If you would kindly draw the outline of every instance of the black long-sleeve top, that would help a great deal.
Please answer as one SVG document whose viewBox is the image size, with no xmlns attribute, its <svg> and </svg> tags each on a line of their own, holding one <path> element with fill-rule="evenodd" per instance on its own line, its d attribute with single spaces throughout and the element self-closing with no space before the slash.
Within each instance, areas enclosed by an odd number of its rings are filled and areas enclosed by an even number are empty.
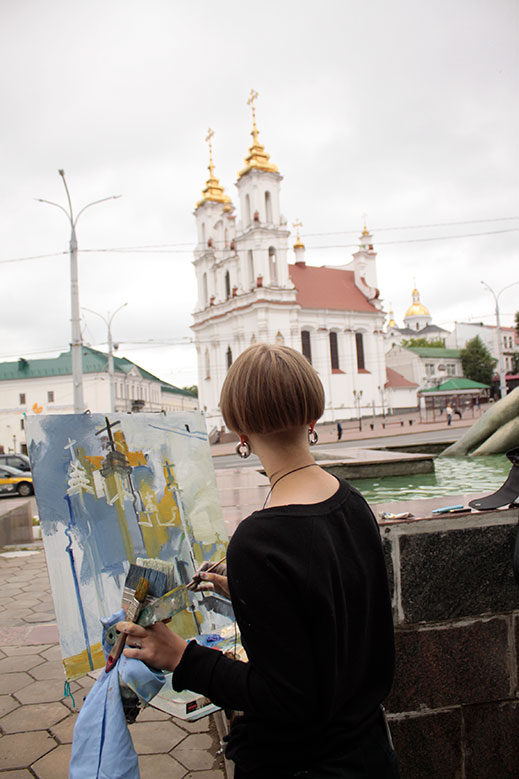
<svg viewBox="0 0 519 779">
<path fill-rule="evenodd" d="M 249 662 L 230 660 L 221 653 L 190 642 L 172 679 L 175 690 L 191 689 L 207 695 L 217 705 L 245 712 L 231 736 L 231 757 L 244 768 L 266 764 L 296 768 L 325 764 L 328 758 L 346 753 L 378 715 L 381 702 L 387 697 L 392 683 L 394 656 L 392 614 L 380 536 L 376 520 L 362 495 L 341 479 L 336 494 L 318 504 L 275 507 L 255 512 L 240 523 L 228 545 L 227 570 L 231 599 Z"/>
</svg>

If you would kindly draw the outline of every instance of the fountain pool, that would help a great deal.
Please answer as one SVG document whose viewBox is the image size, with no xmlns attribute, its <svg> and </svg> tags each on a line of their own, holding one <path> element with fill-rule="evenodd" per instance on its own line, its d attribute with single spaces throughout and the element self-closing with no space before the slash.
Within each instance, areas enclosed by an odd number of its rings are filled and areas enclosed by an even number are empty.
<svg viewBox="0 0 519 779">
<path fill-rule="evenodd" d="M 362 479 L 350 480 L 352 484 L 360 490 L 369 503 L 380 503 L 430 498 L 451 494 L 455 495 L 488 492 L 494 492 L 504 483 L 512 465 L 505 455 L 493 455 L 481 457 L 451 457 L 435 459 L 435 473 L 395 476 L 371 479 Z"/>
</svg>

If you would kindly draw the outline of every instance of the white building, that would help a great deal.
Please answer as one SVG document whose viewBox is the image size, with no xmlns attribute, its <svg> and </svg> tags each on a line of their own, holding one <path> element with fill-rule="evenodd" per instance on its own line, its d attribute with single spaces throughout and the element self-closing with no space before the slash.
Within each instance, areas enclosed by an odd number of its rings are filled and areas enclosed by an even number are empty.
<svg viewBox="0 0 519 779">
<path fill-rule="evenodd" d="M 0 444 L 6 452 L 12 450 L 26 452 L 24 427 L 26 416 L 32 414 L 74 414 L 71 357 L 69 350 L 54 358 L 28 360 L 21 358 L 16 362 L 0 363 Z M 115 411 L 172 411 L 198 408 L 198 399 L 191 393 L 164 382 L 127 359 L 114 356 Z M 110 410 L 110 385 L 107 354 L 83 345 L 83 382 L 85 405 L 92 413 L 105 413 Z"/>
<path fill-rule="evenodd" d="M 466 346 L 467 342 L 478 336 L 484 344 L 492 356 L 498 361 L 499 355 L 497 335 L 497 330 L 496 326 L 486 325 L 482 323 L 470 323 L 456 322 L 454 329 L 449 335 L 446 340 L 446 345 L 452 348 L 462 349 Z M 501 326 L 501 342 L 505 369 L 506 373 L 513 373 L 513 355 L 519 351 L 519 340 L 515 328 Z"/>
<path fill-rule="evenodd" d="M 422 389 L 436 386 L 451 377 L 463 377 L 463 372 L 459 350 L 436 347 L 406 347 L 395 345 L 386 353 L 386 361 L 387 367 L 392 369 Z"/>
<path fill-rule="evenodd" d="M 325 420 L 357 416 L 356 403 L 381 413 L 384 402 L 385 369 L 383 331 L 384 316 L 377 287 L 376 258 L 371 236 L 365 226 L 352 262 L 342 267 L 315 267 L 306 265 L 304 247 L 298 234 L 290 264 L 289 233 L 280 202 L 282 177 L 260 143 L 253 110 L 252 144 L 236 182 L 239 204 L 238 214 L 215 175 L 210 145 L 209 179 L 195 210 L 198 239 L 194 262 L 198 288 L 198 297 L 193 324 L 198 360 L 198 381 L 200 404 L 207 418 L 209 430 L 223 425 L 218 403 L 222 384 L 232 360 L 253 342 L 283 343 L 304 353 L 319 373 L 326 392 Z"/>
</svg>

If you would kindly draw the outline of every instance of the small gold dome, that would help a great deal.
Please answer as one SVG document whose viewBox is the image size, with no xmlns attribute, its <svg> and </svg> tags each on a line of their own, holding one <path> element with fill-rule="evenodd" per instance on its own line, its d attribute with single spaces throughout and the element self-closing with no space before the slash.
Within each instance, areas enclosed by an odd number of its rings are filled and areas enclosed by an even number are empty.
<svg viewBox="0 0 519 779">
<path fill-rule="evenodd" d="M 426 306 L 421 303 L 419 293 L 417 289 L 415 288 L 412 293 L 412 298 L 413 302 L 410 307 L 406 310 L 405 318 L 409 317 L 418 316 L 430 316 L 430 313 Z"/>
<path fill-rule="evenodd" d="M 232 201 L 230 197 L 224 193 L 224 189 L 217 178 L 214 173 L 214 165 L 212 157 L 212 139 L 214 132 L 209 128 L 206 140 L 209 145 L 209 177 L 202 193 L 202 197 L 196 204 L 196 209 L 207 201 L 221 203 L 225 204 L 227 211 Z"/>
<path fill-rule="evenodd" d="M 249 153 L 245 159 L 246 166 L 238 172 L 238 180 L 252 169 L 265 171 L 274 173 L 278 173 L 278 168 L 270 160 L 270 156 L 265 150 L 263 145 L 259 143 L 258 137 L 259 133 L 256 124 L 255 110 L 254 103 L 258 96 L 258 93 L 251 89 L 250 99 L 246 102 L 251 106 L 252 112 L 253 127 L 251 134 L 253 138 L 253 142 L 249 149 Z"/>
</svg>

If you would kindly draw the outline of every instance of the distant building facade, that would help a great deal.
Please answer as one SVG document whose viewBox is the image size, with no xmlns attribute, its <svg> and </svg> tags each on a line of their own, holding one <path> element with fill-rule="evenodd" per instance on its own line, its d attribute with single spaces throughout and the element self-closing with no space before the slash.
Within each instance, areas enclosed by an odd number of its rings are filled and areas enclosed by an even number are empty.
<svg viewBox="0 0 519 779">
<path fill-rule="evenodd" d="M 497 330 L 496 326 L 488 325 L 481 323 L 470 323 L 456 322 L 453 331 L 446 337 L 446 345 L 453 348 L 462 349 L 466 346 L 467 342 L 478 336 L 493 357 L 498 361 L 499 355 L 497 335 Z M 514 369 L 513 361 L 514 356 L 519 350 L 519 340 L 515 328 L 501 326 L 501 343 L 502 347 L 505 371 L 511 374 Z"/>
<path fill-rule="evenodd" d="M 25 430 L 25 416 L 33 414 L 74 414 L 73 401 L 71 355 L 69 350 L 54 358 L 31 360 L 22 358 L 15 362 L 0 363 L 0 444 L 6 452 L 14 450 L 26 452 Z M 126 358 L 114 356 L 115 410 L 119 412 L 143 411 L 151 412 L 198 409 L 198 399 L 191 393 L 161 380 Z M 110 384 L 108 372 L 108 355 L 83 345 L 83 383 L 85 406 L 93 413 L 107 413 L 110 408 Z"/>
<path fill-rule="evenodd" d="M 436 347 L 407 347 L 395 345 L 386 354 L 386 363 L 388 367 L 398 372 L 409 381 L 417 385 L 419 389 L 424 389 L 437 386 L 450 377 L 463 377 L 460 350 Z"/>
<path fill-rule="evenodd" d="M 219 406 L 220 391 L 230 365 L 245 348 L 256 342 L 285 344 L 303 353 L 317 370 L 324 386 L 326 398 L 325 420 L 354 417 L 358 403 L 381 412 L 384 402 L 385 369 L 383 325 L 384 317 L 377 287 L 376 258 L 371 235 L 365 226 L 352 262 L 340 267 L 315 267 L 305 264 L 305 249 L 298 232 L 290 263 L 289 231 L 281 210 L 280 198 L 282 177 L 259 141 L 253 112 L 252 144 L 236 183 L 239 201 L 239 216 L 215 175 L 210 144 L 209 179 L 195 210 L 198 239 L 194 260 L 199 295 L 192 323 L 198 358 L 198 381 L 200 405 L 206 415 L 209 431 L 224 425 Z"/>
</svg>

